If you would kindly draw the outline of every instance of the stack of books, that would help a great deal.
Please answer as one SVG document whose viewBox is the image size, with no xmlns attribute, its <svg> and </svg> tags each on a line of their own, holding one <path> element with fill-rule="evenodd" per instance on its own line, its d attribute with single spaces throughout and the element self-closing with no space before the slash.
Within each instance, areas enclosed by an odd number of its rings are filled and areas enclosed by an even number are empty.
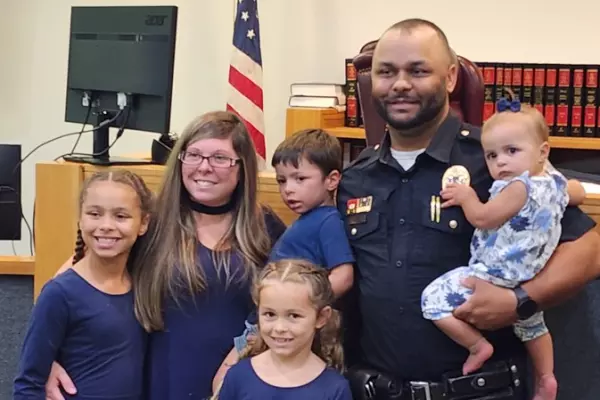
<svg viewBox="0 0 600 400">
<path fill-rule="evenodd" d="M 293 83 L 290 87 L 289 107 L 314 108 L 333 108 L 341 112 L 345 111 L 346 107 L 346 96 L 344 92 L 344 85 L 332 83 Z"/>
</svg>

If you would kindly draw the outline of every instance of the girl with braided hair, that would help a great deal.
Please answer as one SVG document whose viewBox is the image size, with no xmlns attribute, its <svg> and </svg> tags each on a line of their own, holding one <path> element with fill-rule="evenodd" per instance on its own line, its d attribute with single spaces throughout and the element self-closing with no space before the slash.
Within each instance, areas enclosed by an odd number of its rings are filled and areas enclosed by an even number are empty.
<svg viewBox="0 0 600 400">
<path fill-rule="evenodd" d="M 140 244 L 138 238 L 146 233 L 152 209 L 152 195 L 140 177 L 128 171 L 98 172 L 86 181 L 80 195 L 80 217 L 73 266 L 47 283 L 36 302 L 24 341 L 18 373 L 14 383 L 14 400 L 46 399 L 45 386 L 55 359 L 63 366 L 77 386 L 77 394 L 71 398 L 84 398 L 138 400 L 143 396 L 143 367 L 146 348 L 147 334 L 136 319 L 130 273 Z"/>
<path fill-rule="evenodd" d="M 339 338 L 340 322 L 337 312 L 332 309 L 334 295 L 326 270 L 304 260 L 284 259 L 269 264 L 262 270 L 254 286 L 253 299 L 258 309 L 258 337 L 241 353 L 241 360 L 227 371 L 219 392 L 214 398 L 221 400 L 234 400 L 239 399 L 254 400 L 279 398 L 289 400 L 302 400 L 314 398 L 330 400 L 352 400 L 348 382 L 341 374 L 343 370 L 343 353 Z"/>
</svg>

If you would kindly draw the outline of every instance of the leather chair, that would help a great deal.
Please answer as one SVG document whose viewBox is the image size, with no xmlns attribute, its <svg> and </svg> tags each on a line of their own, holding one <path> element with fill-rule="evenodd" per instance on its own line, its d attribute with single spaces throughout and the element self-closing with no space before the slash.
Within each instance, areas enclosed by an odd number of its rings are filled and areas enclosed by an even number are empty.
<svg viewBox="0 0 600 400">
<path fill-rule="evenodd" d="M 466 122 L 476 126 L 482 126 L 484 98 L 484 84 L 481 72 L 474 63 L 463 57 L 455 55 L 458 61 L 459 68 L 457 84 L 450 96 L 451 108 Z M 373 52 L 377 41 L 373 40 L 363 45 L 359 54 L 352 60 L 357 72 L 357 79 L 358 95 L 365 129 L 367 146 L 375 145 L 381 142 L 385 129 L 385 123 L 376 111 L 371 98 L 371 66 Z"/>
</svg>

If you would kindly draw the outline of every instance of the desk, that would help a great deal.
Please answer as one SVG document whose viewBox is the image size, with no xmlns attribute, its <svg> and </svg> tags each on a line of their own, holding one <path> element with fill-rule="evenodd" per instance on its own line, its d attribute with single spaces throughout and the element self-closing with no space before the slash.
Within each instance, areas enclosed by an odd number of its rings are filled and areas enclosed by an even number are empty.
<svg viewBox="0 0 600 400">
<path fill-rule="evenodd" d="M 32 256 L 0 256 L 0 275 L 21 275 L 30 276 L 34 275 L 34 264 L 35 258 Z"/>
<path fill-rule="evenodd" d="M 79 194 L 84 180 L 98 171 L 108 169 L 129 169 L 142 177 L 150 189 L 155 192 L 159 189 L 165 167 L 161 165 L 138 165 L 105 167 L 71 162 L 41 162 L 36 165 L 36 202 L 35 207 L 36 217 L 34 227 L 36 234 L 36 253 L 34 281 L 34 299 L 38 296 L 43 285 L 52 278 L 57 270 L 73 253 L 76 236 L 79 206 L 78 201 Z M 284 222 L 289 225 L 297 216 L 287 208 L 281 200 L 274 172 L 261 172 L 259 176 L 259 189 L 258 197 L 260 202 L 271 207 Z"/>
</svg>

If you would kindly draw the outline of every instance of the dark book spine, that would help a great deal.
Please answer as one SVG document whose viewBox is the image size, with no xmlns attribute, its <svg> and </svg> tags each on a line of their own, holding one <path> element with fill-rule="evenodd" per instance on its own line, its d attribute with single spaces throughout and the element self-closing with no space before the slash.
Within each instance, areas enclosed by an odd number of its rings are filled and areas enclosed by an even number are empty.
<svg viewBox="0 0 600 400">
<path fill-rule="evenodd" d="M 533 103 L 533 92 L 534 72 L 534 68 L 532 64 L 526 64 L 523 68 L 523 89 L 522 103 L 532 105 Z"/>
<path fill-rule="evenodd" d="M 523 98 L 522 97 L 522 90 L 523 72 L 523 68 L 521 64 L 513 64 L 512 71 L 512 81 L 511 88 L 515 96 L 515 98 L 522 102 Z"/>
<path fill-rule="evenodd" d="M 584 100 L 584 124 L 583 135 L 587 137 L 597 137 L 598 99 L 598 76 L 599 70 L 598 66 L 587 66 L 585 71 Z"/>
<path fill-rule="evenodd" d="M 360 117 L 359 119 L 360 109 L 357 86 L 357 72 L 352 59 L 345 59 L 345 76 L 346 80 L 345 85 L 346 99 L 345 122 L 345 126 L 352 127 L 358 127 L 360 124 Z"/>
<path fill-rule="evenodd" d="M 504 82 L 504 89 L 508 89 L 508 90 L 512 91 L 512 76 L 513 68 L 512 64 L 506 64 L 504 65 L 504 69 L 503 74 L 504 74 L 503 78 Z"/>
<path fill-rule="evenodd" d="M 543 65 L 537 65 L 534 69 L 534 80 L 533 101 L 533 105 L 543 116 L 544 112 L 544 93 L 546 73 L 545 66 Z"/>
<path fill-rule="evenodd" d="M 351 145 L 349 146 L 351 147 L 350 154 L 350 160 L 351 162 L 355 160 L 366 147 L 366 145 L 364 142 L 352 141 Z"/>
<path fill-rule="evenodd" d="M 495 69 L 493 64 L 489 63 L 481 63 L 482 68 L 482 72 L 484 83 L 484 98 L 483 119 L 484 123 L 488 119 L 494 114 L 495 110 L 494 92 L 495 90 Z"/>
<path fill-rule="evenodd" d="M 494 102 L 496 102 L 501 98 L 504 96 L 503 90 L 504 86 L 504 64 L 502 63 L 495 63 L 495 91 Z"/>
<path fill-rule="evenodd" d="M 557 87 L 558 70 L 555 65 L 547 65 L 546 70 L 545 102 L 544 109 L 544 115 L 550 131 L 550 135 L 557 135 L 556 116 L 557 92 Z"/>
<path fill-rule="evenodd" d="M 556 131 L 558 136 L 570 136 L 569 127 L 570 115 L 569 111 L 571 99 L 571 72 L 569 66 L 560 66 L 558 70 L 558 97 L 556 111 L 556 123 L 557 129 Z"/>
<path fill-rule="evenodd" d="M 583 91 L 585 74 L 583 66 L 574 66 L 572 74 L 572 92 L 573 90 L 572 100 L 570 126 L 570 132 L 571 136 L 582 136 L 583 120 L 582 116 L 583 114 L 582 100 L 583 102 Z"/>
</svg>

